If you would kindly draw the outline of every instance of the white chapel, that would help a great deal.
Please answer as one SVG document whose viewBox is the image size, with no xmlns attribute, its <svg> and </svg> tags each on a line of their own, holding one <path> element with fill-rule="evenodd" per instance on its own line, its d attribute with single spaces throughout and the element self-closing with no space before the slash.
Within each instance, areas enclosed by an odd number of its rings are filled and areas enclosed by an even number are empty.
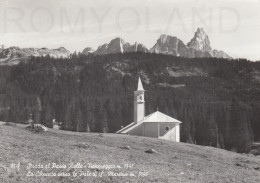
<svg viewBox="0 0 260 183">
<path fill-rule="evenodd" d="M 178 142 L 180 142 L 180 123 L 183 123 L 182 122 L 158 111 L 155 112 L 149 115 L 145 116 L 145 104 L 144 95 L 145 91 L 142 84 L 140 77 L 139 78 L 137 91 L 134 91 L 134 122 L 131 123 L 115 133 L 120 134 L 126 134 L 140 136 L 152 137 L 162 139 Z"/>
</svg>

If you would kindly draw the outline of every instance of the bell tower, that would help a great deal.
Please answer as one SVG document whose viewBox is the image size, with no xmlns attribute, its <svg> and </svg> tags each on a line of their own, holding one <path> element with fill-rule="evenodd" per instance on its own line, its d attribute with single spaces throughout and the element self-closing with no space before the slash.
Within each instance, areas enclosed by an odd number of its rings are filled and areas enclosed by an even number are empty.
<svg viewBox="0 0 260 183">
<path fill-rule="evenodd" d="M 145 113 L 145 106 L 144 95 L 145 89 L 144 91 L 143 86 L 140 78 L 139 76 L 138 82 L 138 86 L 137 91 L 134 91 L 134 123 L 138 123 L 140 121 L 144 119 Z"/>
</svg>

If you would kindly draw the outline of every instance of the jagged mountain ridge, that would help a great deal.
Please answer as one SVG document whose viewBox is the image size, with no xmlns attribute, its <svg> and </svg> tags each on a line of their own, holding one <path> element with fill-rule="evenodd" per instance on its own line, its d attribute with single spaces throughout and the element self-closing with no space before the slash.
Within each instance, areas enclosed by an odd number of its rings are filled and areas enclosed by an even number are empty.
<svg viewBox="0 0 260 183">
<path fill-rule="evenodd" d="M 198 50 L 191 48 L 188 47 L 183 43 L 184 42 L 176 37 L 175 37 L 168 35 L 162 34 L 164 35 L 161 35 L 154 46 L 149 50 L 151 53 L 164 54 L 178 56 L 189 58 L 211 57 L 213 56 L 209 53 L 204 51 Z"/>
<path fill-rule="evenodd" d="M 55 58 L 59 58 L 63 57 L 64 58 L 68 58 L 70 54 L 70 51 L 63 47 L 61 47 L 57 49 L 39 48 L 24 48 L 14 47 L 10 47 L 5 49 L 0 49 L 0 65 L 14 65 L 20 62 L 21 60 L 28 59 L 28 57 L 33 56 L 37 57 L 50 55 L 50 56 Z"/>
<path fill-rule="evenodd" d="M 197 31 L 196 31 L 194 36 L 188 44 L 187 42 L 187 46 L 190 48 L 192 48 L 199 51 L 207 52 L 211 52 L 212 50 L 211 46 L 210 45 L 209 37 L 208 36 L 204 30 L 203 28 L 198 28 Z"/>
<path fill-rule="evenodd" d="M 181 40 L 176 37 L 171 36 L 164 34 L 162 35 L 161 35 L 157 41 L 157 42 L 150 50 L 151 53 L 169 54 L 172 55 L 179 56 L 185 54 L 184 52 L 186 52 L 186 46 Z"/>
<path fill-rule="evenodd" d="M 230 59 L 231 58 L 228 54 L 223 51 L 214 49 L 214 50 L 211 48 L 210 41 L 208 36 L 204 30 L 203 28 L 198 28 L 194 36 L 188 44 L 187 42 L 187 46 L 190 48 L 210 54 L 213 57 L 222 58 L 226 58 Z"/>
<path fill-rule="evenodd" d="M 92 54 L 99 55 L 103 55 L 116 53 L 139 52 L 147 52 L 159 54 L 164 54 L 177 56 L 189 58 L 195 58 L 210 57 L 225 58 L 230 59 L 231 57 L 226 53 L 224 51 L 212 49 L 210 43 L 209 38 L 207 34 L 203 28 L 198 28 L 194 35 L 194 37 L 186 44 L 180 39 L 176 37 L 164 34 L 160 36 L 154 46 L 149 50 L 142 44 L 136 42 L 132 45 L 121 38 L 117 37 L 118 38 L 113 39 L 108 43 L 104 44 L 100 46 L 95 51 L 92 47 L 87 47 L 83 50 L 82 54 L 87 55 Z M 33 56 L 45 56 L 50 55 L 51 57 L 58 58 L 62 57 L 67 58 L 70 56 L 70 52 L 63 47 L 56 49 L 40 48 L 22 48 L 16 47 L 4 48 L 4 46 L 0 46 L 0 65 L 14 65 L 19 63 L 20 61 L 28 59 L 28 57 Z"/>
<path fill-rule="evenodd" d="M 172 55 L 185 57 L 190 58 L 207 57 L 228 58 L 232 58 L 229 56 L 224 51 L 212 50 L 209 39 L 208 35 L 206 33 L 203 28 L 198 28 L 194 36 L 189 43 L 188 42 L 186 46 L 180 39 L 169 35 L 165 35 L 165 34 L 161 35 L 157 41 L 157 42 L 150 50 L 151 53 L 156 53 Z"/>
<path fill-rule="evenodd" d="M 160 36 L 154 46 L 149 50 L 142 44 L 136 42 L 134 45 L 132 45 L 126 42 L 121 38 L 116 38 L 110 41 L 110 43 L 99 46 L 97 50 L 90 53 L 98 55 L 102 55 L 115 53 L 136 52 L 147 52 L 160 54 L 164 54 L 178 56 L 190 58 L 212 57 L 223 58 L 232 58 L 223 51 L 212 50 L 210 43 L 209 38 L 207 34 L 203 28 L 198 28 L 194 36 L 186 46 L 181 39 L 176 37 L 164 34 Z M 86 52 L 87 47 L 82 53 L 88 55 L 90 52 Z"/>
<path fill-rule="evenodd" d="M 147 52 L 148 50 L 145 46 L 136 42 L 134 45 L 132 45 L 126 42 L 121 38 L 118 37 L 110 41 L 110 42 L 108 45 L 107 43 L 100 46 L 98 48 L 94 53 L 95 54 L 101 55 L 114 53 L 118 53 L 135 52 Z"/>
</svg>

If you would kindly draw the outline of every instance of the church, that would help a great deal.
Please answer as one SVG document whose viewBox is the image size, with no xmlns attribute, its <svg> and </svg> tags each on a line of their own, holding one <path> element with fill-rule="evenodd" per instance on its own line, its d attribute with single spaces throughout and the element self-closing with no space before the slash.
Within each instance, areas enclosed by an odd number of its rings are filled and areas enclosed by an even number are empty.
<svg viewBox="0 0 260 183">
<path fill-rule="evenodd" d="M 133 122 L 116 132 L 118 134 L 126 134 L 140 136 L 150 137 L 168 140 L 178 142 L 180 142 L 180 125 L 182 122 L 158 111 L 155 112 L 149 115 L 145 116 L 145 104 L 144 95 L 145 91 L 142 84 L 140 77 L 139 78 L 137 91 L 134 91 L 134 122 Z"/>
</svg>

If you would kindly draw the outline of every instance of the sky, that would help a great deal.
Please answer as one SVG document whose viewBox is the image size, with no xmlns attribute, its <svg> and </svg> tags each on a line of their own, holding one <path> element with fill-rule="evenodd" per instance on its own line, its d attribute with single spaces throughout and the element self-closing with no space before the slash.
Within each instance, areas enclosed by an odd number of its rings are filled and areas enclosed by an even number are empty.
<svg viewBox="0 0 260 183">
<path fill-rule="evenodd" d="M 260 0 L 220 0 L 216 1 L 208 0 L 0 0 L 0 45 L 10 46 L 29 47 L 35 47 L 40 48 L 44 47 L 53 48 L 64 47 L 72 51 L 81 51 L 87 47 L 91 47 L 95 49 L 100 45 L 111 42 L 109 41 L 116 37 L 121 37 L 127 42 L 131 43 L 138 42 L 143 44 L 149 49 L 154 45 L 161 34 L 167 34 L 177 37 L 186 43 L 190 41 L 198 27 L 203 27 L 209 36 L 212 48 L 224 51 L 234 58 L 246 58 L 253 61 L 260 60 Z"/>
</svg>

